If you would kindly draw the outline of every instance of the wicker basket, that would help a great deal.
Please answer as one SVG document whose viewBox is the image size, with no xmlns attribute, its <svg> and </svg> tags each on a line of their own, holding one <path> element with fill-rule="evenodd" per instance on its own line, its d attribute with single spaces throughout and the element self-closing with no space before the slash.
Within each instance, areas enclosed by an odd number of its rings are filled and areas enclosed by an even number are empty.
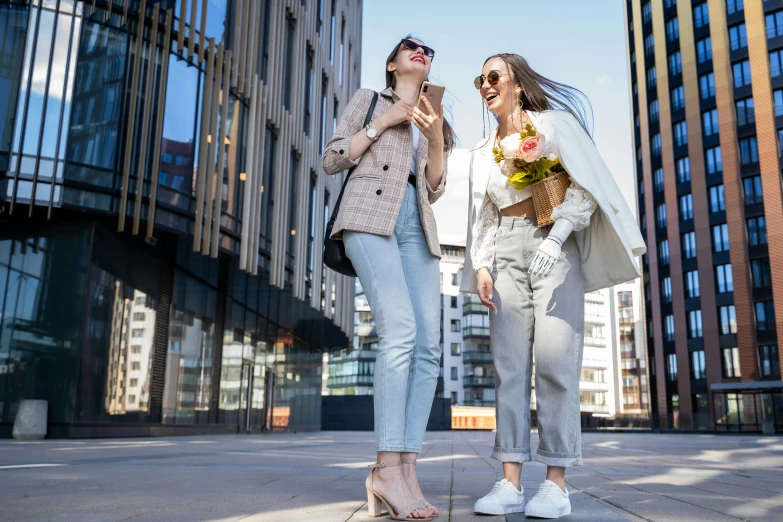
<svg viewBox="0 0 783 522">
<path fill-rule="evenodd" d="M 566 191 L 571 184 L 571 180 L 567 173 L 564 171 L 555 174 L 543 180 L 530 185 L 537 221 L 537 227 L 543 227 L 552 224 L 551 214 L 553 209 L 564 201 Z"/>
</svg>

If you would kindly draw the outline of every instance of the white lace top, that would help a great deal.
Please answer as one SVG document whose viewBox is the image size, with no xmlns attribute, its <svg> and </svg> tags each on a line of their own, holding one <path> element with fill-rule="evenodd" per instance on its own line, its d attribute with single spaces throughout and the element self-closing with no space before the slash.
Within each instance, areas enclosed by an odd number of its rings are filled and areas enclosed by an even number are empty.
<svg viewBox="0 0 783 522">
<path fill-rule="evenodd" d="M 493 161 L 487 190 L 481 212 L 478 217 L 477 232 L 471 247 L 471 257 L 475 271 L 487 266 L 491 271 L 494 262 L 495 246 L 495 236 L 500 220 L 500 210 L 511 206 L 532 196 L 532 191 L 528 188 L 520 191 L 508 184 L 507 179 L 500 171 L 500 166 Z M 552 220 L 566 219 L 574 225 L 574 231 L 582 230 L 590 224 L 590 218 L 598 205 L 590 194 L 572 180 L 571 186 L 567 189 L 564 202 L 553 209 Z"/>
</svg>

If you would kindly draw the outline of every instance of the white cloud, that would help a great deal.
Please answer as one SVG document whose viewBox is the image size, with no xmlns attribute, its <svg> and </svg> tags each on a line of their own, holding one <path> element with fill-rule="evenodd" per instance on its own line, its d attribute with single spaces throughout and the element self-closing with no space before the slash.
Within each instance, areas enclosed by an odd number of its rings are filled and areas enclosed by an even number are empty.
<svg viewBox="0 0 783 522">
<path fill-rule="evenodd" d="M 602 85 L 613 82 L 612 81 L 612 79 L 610 76 L 606 75 L 603 75 L 598 78 L 598 83 Z"/>
</svg>

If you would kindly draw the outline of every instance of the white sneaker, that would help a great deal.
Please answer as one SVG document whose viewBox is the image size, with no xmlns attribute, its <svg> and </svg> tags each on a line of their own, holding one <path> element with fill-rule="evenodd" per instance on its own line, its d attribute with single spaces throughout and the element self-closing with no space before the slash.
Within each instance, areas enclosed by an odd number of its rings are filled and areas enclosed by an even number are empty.
<svg viewBox="0 0 783 522">
<path fill-rule="evenodd" d="M 525 511 L 527 517 L 535 517 L 551 519 L 559 518 L 571 514 L 571 508 L 568 491 L 563 492 L 558 485 L 549 480 L 545 480 L 541 485 L 537 494 L 528 503 Z"/>
<path fill-rule="evenodd" d="M 525 505 L 524 492 L 523 488 L 517 490 L 512 483 L 504 478 L 500 481 L 496 482 L 490 493 L 476 501 L 474 508 L 475 513 L 479 514 L 496 515 L 502 515 L 512 513 L 521 513 L 525 511 Z"/>
</svg>

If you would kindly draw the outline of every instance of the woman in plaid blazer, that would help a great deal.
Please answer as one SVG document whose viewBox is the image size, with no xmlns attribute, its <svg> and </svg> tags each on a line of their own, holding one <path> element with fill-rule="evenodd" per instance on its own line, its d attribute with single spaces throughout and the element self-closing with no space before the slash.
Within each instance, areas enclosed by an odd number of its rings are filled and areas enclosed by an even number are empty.
<svg viewBox="0 0 783 522">
<path fill-rule="evenodd" d="M 369 301 L 376 323 L 379 340 L 374 376 L 374 406 L 377 462 L 366 481 L 370 515 L 380 515 L 383 502 L 395 520 L 429 520 L 438 511 L 424 500 L 415 472 L 415 461 L 421 448 L 439 373 L 440 349 L 439 263 L 440 248 L 434 215 L 430 206 L 445 192 L 447 155 L 454 145 L 453 131 L 443 116 L 443 107 L 432 108 L 427 102 L 425 112 L 417 108 L 420 86 L 428 78 L 434 51 L 418 40 L 407 37 L 398 42 L 386 62 L 387 88 L 380 93 L 370 124 L 362 128 L 374 91 L 364 89 L 357 91 L 343 113 L 339 124 L 323 155 L 323 168 L 327 174 L 338 174 L 352 168 L 331 237 L 341 238 Z"/>
</svg>

